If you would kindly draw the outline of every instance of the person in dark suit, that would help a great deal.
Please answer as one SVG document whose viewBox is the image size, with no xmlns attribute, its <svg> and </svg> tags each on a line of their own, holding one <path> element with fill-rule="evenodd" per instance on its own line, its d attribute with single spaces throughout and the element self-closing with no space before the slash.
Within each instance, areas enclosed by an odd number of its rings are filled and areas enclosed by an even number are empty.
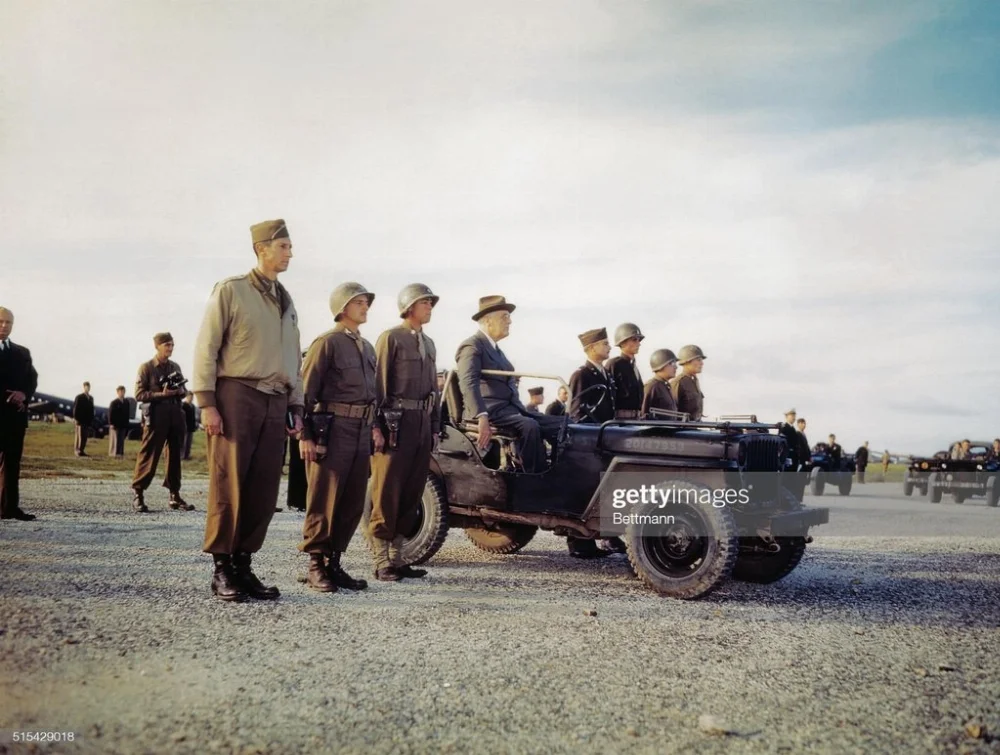
<svg viewBox="0 0 1000 755">
<path fill-rule="evenodd" d="M 31 521 L 37 517 L 20 509 L 19 488 L 19 475 L 25 435 L 28 423 L 28 402 L 37 388 L 37 373 L 33 367 L 30 352 L 27 348 L 11 342 L 9 337 L 14 325 L 14 314 L 9 310 L 0 306 L 0 519 Z"/>
<path fill-rule="evenodd" d="M 526 406 L 527 411 L 533 414 L 540 414 L 541 412 L 540 408 L 544 400 L 544 387 L 533 387 L 528 390 L 529 396 L 529 402 Z"/>
<path fill-rule="evenodd" d="M 511 313 L 516 308 L 499 295 L 481 297 L 478 311 L 471 318 L 480 325 L 480 331 L 460 344 L 456 354 L 457 367 L 464 408 L 464 419 L 478 423 L 479 449 L 487 450 L 493 431 L 491 426 L 507 431 L 517 436 L 522 468 L 527 472 L 540 472 L 546 469 L 546 461 L 543 439 L 556 446 L 562 422 L 559 418 L 529 413 L 520 400 L 515 378 L 483 374 L 484 370 L 514 371 L 514 367 L 498 346 L 498 342 L 509 335 Z"/>
<path fill-rule="evenodd" d="M 116 390 L 116 398 L 112 400 L 109 406 L 108 419 L 110 428 L 109 435 L 109 456 L 116 458 L 124 458 L 125 441 L 130 427 L 130 406 L 125 397 L 125 386 L 119 385 Z"/>
<path fill-rule="evenodd" d="M 796 428 L 798 432 L 800 440 L 800 446 L 799 451 L 801 463 L 807 463 L 811 458 L 811 448 L 805 433 L 807 422 L 805 418 L 800 417 L 796 421 Z"/>
<path fill-rule="evenodd" d="M 605 328 L 586 331 L 578 337 L 584 348 L 588 361 L 574 372 L 570 379 L 570 390 L 573 398 L 570 410 L 571 420 L 576 423 L 604 422 L 615 418 L 615 384 L 611 375 L 605 368 L 603 364 L 610 352 L 610 346 Z"/>
<path fill-rule="evenodd" d="M 835 463 L 839 464 L 842 457 L 842 448 L 836 441 L 836 437 L 834 434 L 830 434 L 828 438 L 828 448 L 830 455 L 835 461 Z"/>
<path fill-rule="evenodd" d="M 83 382 L 83 392 L 75 397 L 72 409 L 72 414 L 75 424 L 75 435 L 74 452 L 76 456 L 87 456 L 85 450 L 95 415 L 93 398 L 90 394 L 90 382 Z"/>
<path fill-rule="evenodd" d="M 568 392 L 565 386 L 560 386 L 557 392 L 557 399 L 550 403 L 546 409 L 545 414 L 553 416 L 562 416 L 566 414 L 568 398 Z"/>
<path fill-rule="evenodd" d="M 869 442 L 865 441 L 863 445 L 858 448 L 855 455 L 857 480 L 859 484 L 864 484 L 865 480 L 865 470 L 869 461 Z"/>
</svg>

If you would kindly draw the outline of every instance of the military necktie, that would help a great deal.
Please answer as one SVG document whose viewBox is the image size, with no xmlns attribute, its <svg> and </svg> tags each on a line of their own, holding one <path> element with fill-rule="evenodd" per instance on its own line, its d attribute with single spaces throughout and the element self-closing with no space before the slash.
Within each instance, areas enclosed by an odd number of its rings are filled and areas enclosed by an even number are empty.
<svg viewBox="0 0 1000 755">
<path fill-rule="evenodd" d="M 423 337 L 421 332 L 417 331 L 413 331 L 417 341 L 418 351 L 422 360 L 426 358 L 426 349 Z"/>
</svg>

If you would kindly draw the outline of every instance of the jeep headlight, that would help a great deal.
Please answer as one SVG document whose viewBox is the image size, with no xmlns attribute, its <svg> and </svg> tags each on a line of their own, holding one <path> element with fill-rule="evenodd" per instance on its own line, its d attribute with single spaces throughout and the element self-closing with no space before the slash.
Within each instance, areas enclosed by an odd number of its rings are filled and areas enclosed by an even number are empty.
<svg viewBox="0 0 1000 755">
<path fill-rule="evenodd" d="M 983 469 L 983 465 L 981 464 L 977 464 L 977 467 L 976 467 L 978 471 L 982 471 Z"/>
<path fill-rule="evenodd" d="M 920 468 L 923 470 L 928 470 L 929 466 L 928 462 L 925 461 L 920 464 Z"/>
<path fill-rule="evenodd" d="M 941 468 L 943 469 L 947 469 L 947 464 L 943 463 L 942 462 Z"/>
</svg>

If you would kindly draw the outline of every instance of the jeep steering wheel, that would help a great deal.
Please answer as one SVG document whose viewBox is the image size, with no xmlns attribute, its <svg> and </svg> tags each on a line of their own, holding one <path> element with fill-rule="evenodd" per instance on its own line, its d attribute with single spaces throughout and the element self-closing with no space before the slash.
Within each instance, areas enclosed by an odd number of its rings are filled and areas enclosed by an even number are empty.
<svg viewBox="0 0 1000 755">
<path fill-rule="evenodd" d="M 598 405 L 604 400 L 608 392 L 608 386 L 601 384 L 596 384 L 585 389 L 575 396 L 573 398 L 580 410 L 594 422 L 600 424 L 593 413 Z M 595 389 L 603 392 L 599 399 L 592 404 L 585 404 L 579 399 Z"/>
</svg>

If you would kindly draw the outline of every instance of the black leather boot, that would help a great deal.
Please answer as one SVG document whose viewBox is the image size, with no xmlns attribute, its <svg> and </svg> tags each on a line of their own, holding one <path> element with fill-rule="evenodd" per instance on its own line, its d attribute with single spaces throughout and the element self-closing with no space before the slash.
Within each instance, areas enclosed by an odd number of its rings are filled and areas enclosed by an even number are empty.
<svg viewBox="0 0 1000 755">
<path fill-rule="evenodd" d="M 281 596 L 277 587 L 264 585 L 251 570 L 251 553 L 238 553 L 233 556 L 233 565 L 237 581 L 248 597 L 264 600 L 273 600 Z"/>
<path fill-rule="evenodd" d="M 242 600 L 245 596 L 234 573 L 231 557 L 225 554 L 213 554 L 215 568 L 211 584 L 212 593 L 222 600 L 229 601 L 235 601 Z"/>
<path fill-rule="evenodd" d="M 305 582 L 308 587 L 319 592 L 333 592 L 337 591 L 337 585 L 333 582 L 328 574 L 325 563 L 325 556 L 321 553 L 310 553 L 310 563 Z"/>
<path fill-rule="evenodd" d="M 329 558 L 329 562 L 327 568 L 327 573 L 331 581 L 339 587 L 351 590 L 362 590 L 366 589 L 368 585 L 366 580 L 352 578 L 341 566 L 341 552 L 334 552 Z"/>
<path fill-rule="evenodd" d="M 187 511 L 191 511 L 196 508 L 192 505 L 188 504 L 180 495 L 176 490 L 170 493 L 169 503 L 168 504 L 171 509 Z"/>
<path fill-rule="evenodd" d="M 132 502 L 133 510 L 137 513 L 146 513 L 149 511 L 144 502 L 144 492 L 139 489 L 134 489 Z"/>
<path fill-rule="evenodd" d="M 397 573 L 404 578 L 422 578 L 426 576 L 428 572 L 424 569 L 415 568 L 409 565 L 395 566 L 395 568 Z"/>
</svg>

